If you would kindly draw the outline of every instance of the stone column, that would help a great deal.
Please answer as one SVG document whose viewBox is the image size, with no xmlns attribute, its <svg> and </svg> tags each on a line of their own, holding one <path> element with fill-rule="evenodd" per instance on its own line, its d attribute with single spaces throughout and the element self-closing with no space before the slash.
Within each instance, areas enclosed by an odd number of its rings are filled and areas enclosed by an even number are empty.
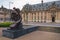
<svg viewBox="0 0 60 40">
<path fill-rule="evenodd" d="M 39 12 L 39 22 L 41 22 L 41 12 Z"/>
<path fill-rule="evenodd" d="M 49 16 L 47 11 L 47 22 L 49 22 Z"/>
<path fill-rule="evenodd" d="M 33 12 L 31 12 L 31 17 L 32 15 L 31 20 L 33 23 Z"/>
<path fill-rule="evenodd" d="M 44 14 L 44 23 L 46 23 L 46 11 Z"/>
<path fill-rule="evenodd" d="M 31 13 L 32 17 L 32 23 L 33 21 L 33 13 Z"/>
<path fill-rule="evenodd" d="M 39 11 L 38 13 L 38 23 L 39 21 Z"/>
<path fill-rule="evenodd" d="M 43 19 L 43 12 L 41 12 L 41 24 L 43 21 L 42 22 Z"/>
<path fill-rule="evenodd" d="M 59 19 L 59 13 L 57 11 L 57 22 Z"/>
<path fill-rule="evenodd" d="M 46 22 L 48 22 L 48 13 L 46 11 Z"/>
<path fill-rule="evenodd" d="M 33 19 L 35 23 L 36 21 L 36 13 L 33 13 Z"/>
<path fill-rule="evenodd" d="M 35 22 L 37 22 L 37 12 L 35 12 Z"/>
<path fill-rule="evenodd" d="M 56 18 L 57 22 L 60 22 L 59 19 L 60 21 L 60 15 L 59 11 L 55 13 L 57 13 L 57 20 Z"/>
<path fill-rule="evenodd" d="M 56 11 L 56 16 L 55 21 L 56 19 L 55 23 L 57 20 L 57 13 Z"/>
<path fill-rule="evenodd" d="M 28 13 L 26 13 L 26 20 L 28 23 Z"/>
<path fill-rule="evenodd" d="M 25 21 L 25 12 L 23 16 L 24 16 L 24 23 Z"/>
<path fill-rule="evenodd" d="M 26 21 L 26 13 L 24 14 L 25 16 L 25 23 Z"/>
<path fill-rule="evenodd" d="M 28 22 L 28 13 L 25 13 L 25 22 Z"/>
</svg>

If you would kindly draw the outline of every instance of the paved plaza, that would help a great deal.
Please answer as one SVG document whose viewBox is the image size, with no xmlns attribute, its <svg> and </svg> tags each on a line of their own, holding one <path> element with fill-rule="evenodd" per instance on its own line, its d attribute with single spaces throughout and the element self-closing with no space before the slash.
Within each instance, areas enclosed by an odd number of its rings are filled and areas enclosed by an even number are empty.
<svg viewBox="0 0 60 40">
<path fill-rule="evenodd" d="M 14 39 L 14 40 L 56 40 L 60 40 L 60 33 L 47 32 L 43 31 L 34 31 L 34 32 L 27 34 L 18 38 Z M 13 40 L 5 37 L 2 37 L 2 28 L 0 28 L 0 40 Z"/>
<path fill-rule="evenodd" d="M 14 39 L 10 39 L 2 36 L 2 30 L 7 28 L 0 28 L 0 40 L 60 40 L 60 33 L 49 32 L 43 31 L 38 30 L 30 33 L 22 36 L 18 38 Z M 25 25 L 31 25 L 38 26 L 36 25 L 41 26 L 48 26 L 55 27 L 59 27 L 60 25 L 60 24 L 56 23 L 39 23 L 33 22 L 35 23 L 31 22 L 28 22 L 30 23 L 22 23 Z"/>
</svg>

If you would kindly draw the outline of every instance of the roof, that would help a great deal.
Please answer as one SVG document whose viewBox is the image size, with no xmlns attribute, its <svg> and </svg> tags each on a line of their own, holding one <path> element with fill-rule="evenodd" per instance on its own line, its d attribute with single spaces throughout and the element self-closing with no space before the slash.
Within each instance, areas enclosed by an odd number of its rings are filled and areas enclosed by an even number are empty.
<svg viewBox="0 0 60 40">
<path fill-rule="evenodd" d="M 30 11 L 34 10 L 35 12 L 37 10 L 38 11 L 43 9 L 46 10 L 52 5 L 54 5 L 59 8 L 60 8 L 60 1 L 55 1 L 51 2 L 43 3 L 43 7 L 41 3 L 32 5 L 28 4 L 25 5 L 22 10 L 25 9 Z"/>
</svg>

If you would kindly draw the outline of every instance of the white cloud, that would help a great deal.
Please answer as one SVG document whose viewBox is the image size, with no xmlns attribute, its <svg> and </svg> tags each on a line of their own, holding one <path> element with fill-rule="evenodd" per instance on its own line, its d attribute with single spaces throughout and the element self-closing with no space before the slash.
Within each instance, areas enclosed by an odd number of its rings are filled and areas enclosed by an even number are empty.
<svg viewBox="0 0 60 40">
<path fill-rule="evenodd" d="M 24 6 L 26 4 L 27 0 L 14 0 L 13 3 L 13 7 L 17 7 L 21 9 L 23 5 Z"/>
</svg>

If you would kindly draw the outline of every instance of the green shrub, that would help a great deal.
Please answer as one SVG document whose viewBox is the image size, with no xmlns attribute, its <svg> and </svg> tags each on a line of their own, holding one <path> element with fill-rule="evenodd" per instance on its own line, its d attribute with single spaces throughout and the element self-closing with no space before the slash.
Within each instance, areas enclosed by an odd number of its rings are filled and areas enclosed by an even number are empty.
<svg viewBox="0 0 60 40">
<path fill-rule="evenodd" d="M 14 23 L 12 22 L 2 22 L 4 23 L 0 23 L 0 27 L 8 27 L 12 24 Z"/>
</svg>

